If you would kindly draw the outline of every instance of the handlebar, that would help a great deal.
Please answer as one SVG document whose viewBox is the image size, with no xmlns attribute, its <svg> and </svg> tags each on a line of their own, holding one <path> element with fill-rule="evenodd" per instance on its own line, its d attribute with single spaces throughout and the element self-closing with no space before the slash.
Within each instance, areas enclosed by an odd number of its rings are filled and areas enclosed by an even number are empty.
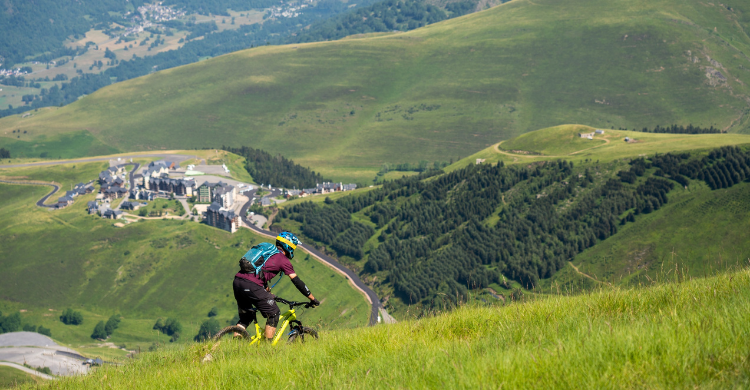
<svg viewBox="0 0 750 390">
<path fill-rule="evenodd" d="M 289 301 L 279 297 L 275 297 L 274 299 L 276 302 L 280 302 L 287 305 L 291 308 L 293 308 L 297 306 L 303 306 L 303 304 L 306 308 L 315 307 L 311 305 L 311 302 L 303 302 Z"/>
</svg>

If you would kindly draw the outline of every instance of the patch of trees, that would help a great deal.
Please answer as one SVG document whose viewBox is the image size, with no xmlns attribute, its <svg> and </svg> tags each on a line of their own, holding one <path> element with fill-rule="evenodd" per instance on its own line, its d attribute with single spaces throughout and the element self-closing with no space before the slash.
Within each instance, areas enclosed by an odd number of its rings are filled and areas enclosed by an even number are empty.
<svg viewBox="0 0 750 390">
<path fill-rule="evenodd" d="M 291 43 L 310 42 L 340 39 L 350 35 L 367 33 L 411 30 L 444 20 L 454 16 L 459 16 L 471 9 L 471 5 L 476 6 L 475 2 L 466 1 L 459 5 L 453 6 L 451 15 L 444 10 L 420 0 L 385 0 L 369 6 L 350 11 L 340 16 L 314 24 L 308 29 L 303 31 L 287 40 Z"/>
<path fill-rule="evenodd" d="M 21 331 L 21 330 L 29 332 L 36 332 L 51 337 L 51 333 L 50 329 L 43 326 L 38 326 L 30 324 L 26 324 L 22 326 L 22 319 L 20 313 L 16 312 L 4 317 L 2 312 L 0 312 L 0 334 L 5 333 Z"/>
<path fill-rule="evenodd" d="M 302 233 L 307 236 L 334 249 L 339 256 L 349 256 L 358 260 L 363 257 L 363 247 L 365 243 L 375 232 L 372 227 L 352 220 L 349 212 L 342 205 L 333 204 L 327 207 L 320 207 L 309 201 L 292 206 L 288 209 L 282 209 L 277 216 L 281 220 L 287 218 L 302 222 Z"/>
<path fill-rule="evenodd" d="M 744 151 L 738 147 L 727 146 L 717 149 L 713 151 L 705 158 L 701 161 L 702 165 L 702 169 L 694 177 L 705 181 L 712 189 L 727 188 L 731 187 L 743 181 L 750 179 L 750 151 Z"/>
<path fill-rule="evenodd" d="M 5 159 L 10 159 L 11 157 L 10 151 L 3 148 L 0 148 L 0 158 Z"/>
<path fill-rule="evenodd" d="M 635 221 L 639 215 L 654 212 L 669 202 L 668 193 L 677 185 L 689 185 L 691 180 L 704 180 L 713 188 L 723 188 L 750 178 L 750 153 L 735 146 L 715 149 L 704 158 L 689 154 L 663 154 L 633 160 L 617 173 L 592 172 L 598 167 L 576 167 L 570 162 L 561 161 L 532 164 L 528 166 L 474 165 L 446 174 L 436 171 L 384 183 L 382 188 L 320 204 L 305 202 L 280 211 L 278 218 L 289 218 L 302 223 L 301 234 L 334 248 L 338 254 L 367 259 L 364 272 L 386 279 L 402 299 L 408 302 L 432 305 L 466 296 L 467 289 L 487 287 L 490 283 L 502 283 L 505 278 L 517 281 L 529 288 L 550 277 L 578 253 L 617 233 L 619 226 Z M 376 226 L 379 244 L 368 253 L 361 253 L 364 243 L 376 234 L 376 230 L 352 220 L 352 213 L 367 217 Z"/>
<path fill-rule="evenodd" d="M 172 318 L 168 318 L 163 323 L 160 317 L 156 322 L 153 327 L 154 330 L 157 330 L 166 335 L 171 336 L 170 342 L 174 342 L 178 340 L 180 336 L 180 332 L 182 331 L 182 327 L 180 323 L 176 319 Z"/>
<path fill-rule="evenodd" d="M 214 14 L 215 15 L 230 16 L 227 9 L 237 10 L 260 9 L 268 8 L 279 3 L 278 1 L 270 0 L 166 0 L 163 5 L 175 5 L 186 10 L 189 13 L 196 13 L 204 15 Z"/>
<path fill-rule="evenodd" d="M 121 315 L 114 314 L 108 319 L 106 323 L 103 321 L 99 321 L 95 327 L 93 332 L 91 336 L 92 339 L 99 339 L 103 340 L 106 339 L 113 334 L 114 330 L 118 329 L 121 319 Z"/>
<path fill-rule="evenodd" d="M 221 329 L 219 322 L 214 317 L 203 322 L 200 327 L 198 333 L 194 338 L 194 341 L 199 342 L 207 340 L 211 338 L 218 333 Z"/>
<path fill-rule="evenodd" d="M 62 314 L 59 318 L 64 324 L 69 325 L 79 325 L 83 323 L 83 316 L 81 312 L 69 308 L 64 310 Z"/>
<path fill-rule="evenodd" d="M 660 133 L 683 134 L 716 134 L 723 132 L 719 129 L 715 128 L 712 126 L 708 128 L 702 128 L 698 126 L 694 126 L 690 124 L 686 127 L 681 125 L 679 126 L 675 124 L 670 126 L 662 127 L 658 125 L 653 129 L 649 129 L 645 126 L 640 132 L 649 133 Z"/>
<path fill-rule="evenodd" d="M 184 39 L 189 40 L 204 36 L 214 31 L 218 30 L 218 26 L 216 24 L 214 20 L 210 22 L 200 23 L 193 24 L 189 34 Z"/>
<path fill-rule="evenodd" d="M 280 155 L 275 156 L 262 150 L 244 146 L 239 148 L 226 147 L 222 147 L 222 149 L 241 156 L 246 159 L 245 168 L 255 181 L 259 183 L 270 184 L 276 187 L 293 188 L 305 188 L 314 187 L 317 183 L 321 183 L 329 180 L 324 179 L 321 175 L 305 167 L 300 166 L 293 161 Z"/>
</svg>

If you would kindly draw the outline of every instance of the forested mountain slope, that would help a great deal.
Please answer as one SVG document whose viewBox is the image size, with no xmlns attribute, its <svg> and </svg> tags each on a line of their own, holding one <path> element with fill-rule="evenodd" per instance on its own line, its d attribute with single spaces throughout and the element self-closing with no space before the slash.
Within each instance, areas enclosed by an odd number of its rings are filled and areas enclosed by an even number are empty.
<svg viewBox="0 0 750 390">
<path fill-rule="evenodd" d="M 750 187 L 750 150 L 733 145 L 700 152 L 679 152 L 605 161 L 558 159 L 508 165 L 473 164 L 446 174 L 436 171 L 385 183 L 382 188 L 320 204 L 303 202 L 285 207 L 276 219 L 279 228 L 292 229 L 334 252 L 360 270 L 383 296 L 395 295 L 403 303 L 436 307 L 467 295 L 467 290 L 491 287 L 499 291 L 512 290 L 516 285 L 535 290 L 550 284 L 548 280 L 572 261 L 596 272 L 599 276 L 625 283 L 647 282 L 647 276 L 662 264 L 667 253 L 678 251 L 680 262 L 698 275 L 709 269 L 708 260 L 720 249 L 738 259 L 748 258 L 750 247 L 742 237 L 749 227 L 747 220 L 750 202 L 744 195 Z M 616 255 L 595 249 L 617 239 L 620 230 L 628 231 L 627 239 L 618 241 L 620 246 L 647 248 L 638 258 L 625 250 Z M 725 199 L 734 206 L 725 207 L 716 203 L 716 199 Z M 663 232 L 655 240 L 652 235 L 660 231 L 654 224 L 672 233 Z M 676 200 L 678 209 L 661 210 Z M 715 244 L 716 236 L 723 237 L 723 248 Z M 590 247 L 601 256 L 586 254 Z M 680 211 L 689 214 L 675 220 Z M 399 310 L 399 301 L 394 301 L 394 308 Z"/>
<path fill-rule="evenodd" d="M 434 161 L 462 157 L 502 140 L 535 129 L 563 123 L 586 123 L 598 127 L 637 128 L 676 124 L 747 131 L 750 38 L 746 33 L 750 12 L 744 2 L 722 6 L 693 1 L 607 1 L 601 0 L 529 1 L 521 0 L 405 33 L 321 43 L 256 48 L 114 85 L 61 109 L 41 110 L 29 118 L 11 117 L 0 120 L 0 130 L 30 130 L 24 139 L 2 139 L 5 148 L 12 150 L 14 142 L 34 142 L 35 137 L 85 129 L 101 141 L 120 150 L 134 150 L 251 144 L 274 153 L 280 153 L 335 179 L 371 179 L 383 163 Z"/>
</svg>

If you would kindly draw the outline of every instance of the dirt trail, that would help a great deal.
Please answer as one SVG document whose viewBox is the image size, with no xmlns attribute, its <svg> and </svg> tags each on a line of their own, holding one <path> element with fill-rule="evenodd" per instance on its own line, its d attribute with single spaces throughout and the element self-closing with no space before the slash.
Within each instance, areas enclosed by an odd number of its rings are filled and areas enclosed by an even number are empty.
<svg viewBox="0 0 750 390">
<path fill-rule="evenodd" d="M 597 279 L 591 276 L 580 271 L 579 270 L 572 262 L 568 262 L 568 263 L 575 271 L 577 273 L 598 283 L 606 284 L 607 285 L 611 286 L 611 283 L 607 282 L 600 281 Z"/>
</svg>

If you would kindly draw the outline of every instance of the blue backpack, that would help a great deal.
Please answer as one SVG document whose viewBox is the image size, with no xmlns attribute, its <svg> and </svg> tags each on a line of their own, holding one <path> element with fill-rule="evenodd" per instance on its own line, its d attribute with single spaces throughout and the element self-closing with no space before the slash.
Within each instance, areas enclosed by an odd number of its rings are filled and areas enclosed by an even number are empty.
<svg viewBox="0 0 750 390">
<path fill-rule="evenodd" d="M 269 258 L 275 254 L 280 253 L 276 246 L 270 243 L 263 242 L 252 247 L 242 258 L 250 263 L 254 270 L 254 274 L 259 277 L 263 267 Z"/>
</svg>

